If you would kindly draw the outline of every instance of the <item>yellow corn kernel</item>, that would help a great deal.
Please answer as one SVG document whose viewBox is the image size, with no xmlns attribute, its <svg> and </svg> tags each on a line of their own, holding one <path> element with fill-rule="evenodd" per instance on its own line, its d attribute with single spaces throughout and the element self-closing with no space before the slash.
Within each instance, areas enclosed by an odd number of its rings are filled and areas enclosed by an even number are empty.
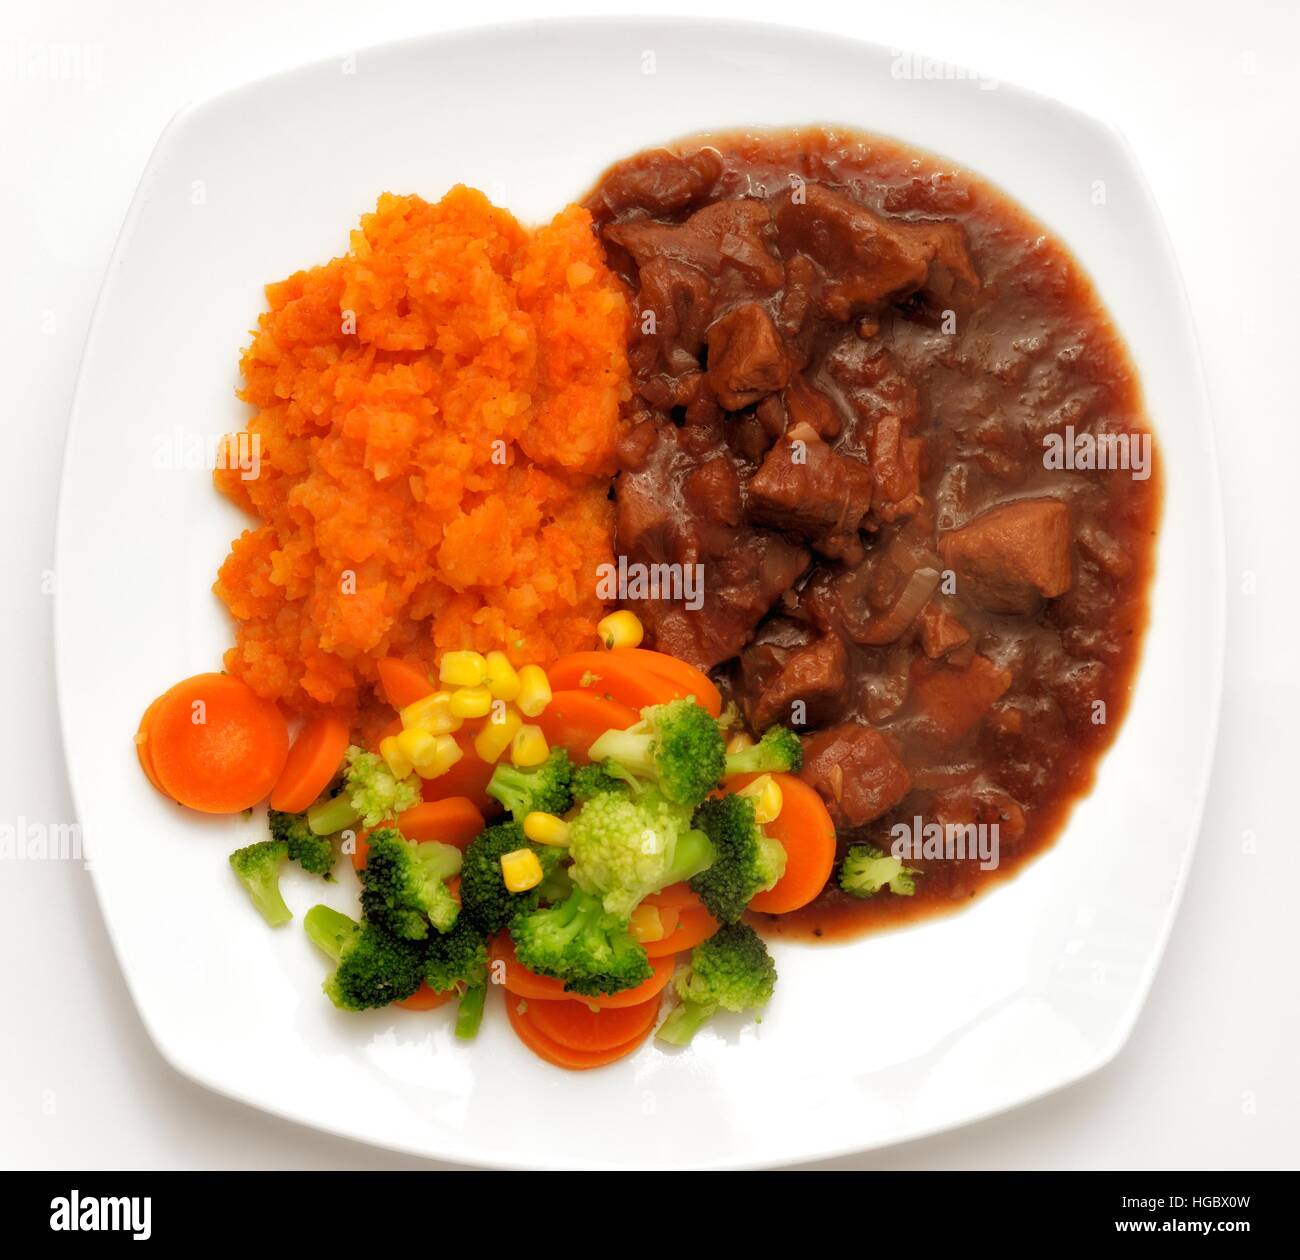
<svg viewBox="0 0 1300 1260">
<path fill-rule="evenodd" d="M 486 678 L 486 685 L 494 698 L 508 702 L 516 699 L 520 690 L 519 676 L 505 653 L 500 651 L 491 651 L 486 656 L 487 673 Z"/>
<path fill-rule="evenodd" d="M 642 643 L 644 632 L 638 616 L 629 610 L 621 610 L 608 615 L 598 623 L 597 631 L 603 645 L 608 649 L 621 648 L 636 648 Z"/>
<path fill-rule="evenodd" d="M 398 747 L 412 767 L 418 771 L 431 765 L 436 752 L 438 737 L 427 731 L 416 728 L 404 730 L 396 736 Z"/>
<path fill-rule="evenodd" d="M 503 880 L 508 890 L 515 893 L 526 891 L 538 885 L 543 880 L 543 871 L 536 853 L 530 849 L 520 849 L 501 856 L 500 861 Z"/>
<path fill-rule="evenodd" d="M 546 674 L 538 665 L 525 665 L 519 672 L 520 688 L 517 700 L 518 707 L 527 717 L 535 717 L 541 714 L 552 699 L 552 691 Z"/>
<path fill-rule="evenodd" d="M 475 751 L 482 760 L 491 764 L 496 762 L 510 745 L 516 732 L 522 724 L 522 718 L 515 708 L 507 706 L 499 717 L 495 713 L 483 726 L 474 739 Z"/>
<path fill-rule="evenodd" d="M 764 774 L 742 789 L 738 794 L 752 799 L 754 804 L 755 822 L 760 825 L 772 822 L 780 815 L 783 805 L 783 796 L 779 784 L 768 774 Z"/>
<path fill-rule="evenodd" d="M 743 731 L 739 731 L 731 736 L 726 746 L 726 754 L 732 754 L 754 745 L 754 740 L 749 734 Z"/>
<path fill-rule="evenodd" d="M 634 939 L 643 944 L 663 939 L 664 935 L 662 919 L 658 907 L 642 904 L 635 908 L 630 916 L 629 925 Z"/>
<path fill-rule="evenodd" d="M 432 779 L 446 773 L 465 754 L 458 743 L 451 735 L 439 735 L 434 737 L 434 747 L 426 760 L 416 763 L 414 767 L 417 774 L 424 779 Z"/>
<path fill-rule="evenodd" d="M 462 719 L 484 717 L 491 711 L 493 698 L 490 691 L 484 686 L 462 687 L 451 693 L 450 708 L 452 714 Z"/>
<path fill-rule="evenodd" d="M 569 823 L 553 814 L 535 811 L 526 815 L 523 824 L 523 830 L 526 837 L 534 842 L 555 847 L 567 847 L 569 843 Z"/>
<path fill-rule="evenodd" d="M 451 693 L 442 689 L 420 699 L 400 710 L 400 717 L 403 727 L 408 730 L 415 729 L 423 730 L 435 735 L 451 734 L 463 724 L 463 718 L 456 716 L 451 709 Z"/>
<path fill-rule="evenodd" d="M 381 741 L 379 750 L 382 758 L 396 779 L 404 779 L 412 773 L 413 764 L 402 750 L 397 736 L 388 736 Z"/>
<path fill-rule="evenodd" d="M 539 726 L 524 723 L 516 732 L 511 742 L 511 761 L 516 766 L 525 768 L 539 765 L 548 758 L 550 751 L 545 735 Z"/>
<path fill-rule="evenodd" d="M 444 654 L 439 664 L 439 677 L 442 682 L 458 687 L 481 687 L 487 679 L 488 670 L 487 663 L 483 655 L 474 651 L 451 651 Z"/>
</svg>

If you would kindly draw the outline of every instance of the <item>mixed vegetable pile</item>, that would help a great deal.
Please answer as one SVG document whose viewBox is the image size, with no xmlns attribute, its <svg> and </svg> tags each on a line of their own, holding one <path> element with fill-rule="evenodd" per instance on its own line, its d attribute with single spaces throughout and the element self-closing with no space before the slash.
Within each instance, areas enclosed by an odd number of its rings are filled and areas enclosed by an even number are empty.
<svg viewBox="0 0 1300 1260">
<path fill-rule="evenodd" d="M 549 669 L 514 668 L 503 653 L 448 652 L 440 659 L 438 686 L 419 667 L 396 659 L 380 663 L 380 685 L 397 715 L 372 752 L 352 744 L 346 724 L 327 715 L 307 721 L 290 748 L 280 713 L 235 680 L 215 673 L 184 681 L 149 706 L 136 739 L 141 765 L 160 792 L 206 812 L 241 812 L 269 795 L 268 836 L 231 854 L 230 863 L 265 922 L 278 927 L 293 918 L 279 887 L 286 863 L 331 880 L 339 853 L 349 854 L 361 882 L 358 918 L 318 904 L 303 916 L 307 934 L 331 962 L 324 993 L 341 1010 L 360 1011 L 391 1005 L 424 1011 L 455 1000 L 457 1037 L 476 1035 L 493 981 L 506 991 L 508 1020 L 522 1041 L 543 1058 L 565 1068 L 592 1068 L 629 1054 L 653 1031 L 669 983 L 678 1001 L 657 1032 L 661 1042 L 684 1046 L 717 1011 L 760 1012 L 772 994 L 777 972 L 763 940 L 743 918 L 748 909 L 782 914 L 811 902 L 830 878 L 835 862 L 835 830 L 820 797 L 798 777 L 803 749 L 792 730 L 774 725 L 756 740 L 741 730 L 709 677 L 675 658 L 640 648 L 636 617 L 621 611 L 601 622 L 603 649 L 567 655 Z M 896 858 L 856 845 L 841 864 L 841 885 L 861 895 L 910 892 L 914 875 Z"/>
</svg>

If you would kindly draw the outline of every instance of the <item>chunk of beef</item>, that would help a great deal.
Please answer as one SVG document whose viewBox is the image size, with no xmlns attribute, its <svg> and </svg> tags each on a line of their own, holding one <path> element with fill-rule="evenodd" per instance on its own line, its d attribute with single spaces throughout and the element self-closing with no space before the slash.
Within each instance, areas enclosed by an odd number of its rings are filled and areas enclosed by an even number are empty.
<svg viewBox="0 0 1300 1260">
<path fill-rule="evenodd" d="M 679 212 L 708 197 L 722 167 L 721 157 L 715 149 L 703 148 L 685 156 L 662 150 L 647 152 L 621 163 L 606 176 L 599 188 L 600 201 L 612 217 L 629 208 L 643 209 L 654 215 L 667 215 Z"/>
<path fill-rule="evenodd" d="M 932 260 L 939 257 L 949 269 L 972 283 L 979 283 L 966 255 L 959 228 L 951 224 L 918 224 L 882 219 L 844 192 L 816 184 L 806 185 L 801 201 L 784 194 L 775 198 L 774 215 L 783 251 L 799 251 L 818 263 L 826 278 L 818 301 L 831 318 L 847 320 L 885 299 L 917 290 L 926 282 Z"/>
<path fill-rule="evenodd" d="M 848 722 L 803 737 L 804 763 L 800 776 L 821 795 L 837 825 L 851 827 L 861 826 L 879 817 L 903 800 L 911 786 L 911 778 L 904 764 L 886 737 L 869 726 Z"/>
<path fill-rule="evenodd" d="M 733 461 L 724 455 L 717 455 L 707 460 L 688 473 L 683 482 L 683 495 L 688 505 L 699 515 L 718 524 L 733 526 L 739 524 L 742 510 L 740 480 Z"/>
<path fill-rule="evenodd" d="M 901 416 L 885 415 L 878 421 L 873 430 L 869 447 L 877 490 L 876 514 L 881 520 L 892 521 L 911 514 L 921 506 L 920 484 L 921 440 L 904 436 L 904 428 Z"/>
<path fill-rule="evenodd" d="M 1011 674 L 982 655 L 975 655 L 963 668 L 931 667 L 918 658 L 912 672 L 911 696 L 917 708 L 922 731 L 941 744 L 953 744 L 965 737 L 981 720 L 989 709 L 1011 685 Z"/>
<path fill-rule="evenodd" d="M 766 203 L 752 199 L 722 200 L 704 207 L 682 223 L 665 223 L 652 219 L 638 219 L 605 227 L 605 239 L 628 251 L 640 269 L 657 257 L 689 265 L 709 277 L 717 280 L 730 267 L 767 293 L 780 289 L 784 273 L 783 265 L 768 249 L 762 234 L 771 219 Z"/>
<path fill-rule="evenodd" d="M 818 726 L 839 717 L 847 700 L 847 652 L 839 635 L 828 634 L 807 645 L 791 649 L 765 642 L 752 644 L 741 657 L 742 703 L 750 727 L 760 731 L 775 723 L 797 726 Z"/>
<path fill-rule="evenodd" d="M 735 411 L 750 406 L 785 386 L 789 373 L 784 346 L 767 310 L 760 303 L 752 302 L 735 307 L 712 324 L 708 331 L 708 378 L 721 405 L 728 410 Z"/>
<path fill-rule="evenodd" d="M 796 375 L 782 393 L 782 398 L 789 425 L 807 424 L 824 440 L 831 441 L 839 436 L 843 428 L 843 422 L 838 408 L 830 397 L 809 383 L 803 375 Z"/>
<path fill-rule="evenodd" d="M 958 574 L 957 594 L 992 612 L 1011 614 L 1033 613 L 1043 598 L 1058 597 L 1071 588 L 1071 527 L 1069 510 L 1065 502 L 1052 498 L 1014 500 L 983 512 L 963 527 L 941 535 L 938 548 L 946 564 Z"/>
<path fill-rule="evenodd" d="M 682 604 L 653 600 L 636 609 L 646 626 L 653 646 L 706 670 L 738 654 L 750 638 L 757 624 L 803 573 L 811 559 L 808 552 L 767 531 L 741 529 L 722 531 L 715 546 L 700 557 L 705 569 L 703 607 L 692 611 Z"/>
<path fill-rule="evenodd" d="M 918 622 L 922 647 L 927 657 L 937 659 L 970 639 L 969 632 L 957 617 L 935 600 L 931 600 L 919 615 Z"/>
<path fill-rule="evenodd" d="M 809 538 L 853 532 L 859 528 L 871 505 L 873 480 L 870 468 L 859 459 L 838 452 L 819 439 L 813 429 L 800 427 L 788 429 L 784 437 L 772 447 L 748 486 L 748 508 L 751 518 L 757 522 L 804 535 Z"/>
<path fill-rule="evenodd" d="M 635 324 L 638 329 L 646 328 L 645 313 L 653 313 L 653 333 L 642 333 L 643 341 L 655 347 L 662 363 L 671 373 L 682 374 L 698 367 L 698 360 L 714 310 L 714 291 L 704 273 L 687 263 L 662 257 L 649 259 L 641 270 Z"/>
</svg>

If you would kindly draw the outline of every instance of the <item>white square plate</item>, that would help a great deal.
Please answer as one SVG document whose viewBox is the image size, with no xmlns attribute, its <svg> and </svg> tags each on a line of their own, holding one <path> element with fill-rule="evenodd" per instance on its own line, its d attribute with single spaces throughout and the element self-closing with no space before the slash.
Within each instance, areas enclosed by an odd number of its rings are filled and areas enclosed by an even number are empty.
<svg viewBox="0 0 1300 1260">
<path fill-rule="evenodd" d="M 759 25 L 627 20 L 515 26 L 401 43 L 254 83 L 183 111 L 157 145 L 121 235 L 88 339 L 68 439 L 59 521 L 56 647 L 64 734 L 73 790 L 109 932 L 143 1019 L 166 1060 L 209 1088 L 309 1125 L 396 1148 L 472 1163 L 620 1167 L 783 1163 L 894 1142 L 974 1120 L 1075 1081 L 1106 1063 L 1124 1043 L 1143 1001 L 1172 920 L 1196 835 L 1216 721 L 1222 652 L 1221 527 L 1210 423 L 1181 283 L 1156 211 L 1124 142 L 1106 126 L 1024 91 L 967 78 L 913 77 L 888 49 Z M 196 817 L 163 802 L 136 767 L 131 737 L 146 702 L 181 676 L 218 667 L 232 629 L 209 584 L 243 518 L 215 493 L 193 453 L 247 418 L 234 396 L 239 351 L 263 302 L 261 284 L 344 251 L 349 229 L 385 189 L 436 198 L 457 181 L 477 186 L 527 220 L 541 221 L 584 192 L 612 159 L 701 129 L 821 122 L 858 126 L 947 155 L 1004 188 L 1062 238 L 1090 273 L 1136 360 L 1164 460 L 1167 492 L 1150 631 L 1131 713 L 1090 794 L 1053 850 L 963 914 L 839 947 L 776 946 L 782 981 L 761 1025 L 720 1023 L 685 1053 L 648 1046 L 604 1071 L 566 1075 L 537 1061 L 514 1041 L 495 993 L 482 1036 L 470 1047 L 453 1042 L 445 1013 L 336 1013 L 318 989 L 326 967 L 296 924 L 272 935 L 251 912 L 224 859 L 256 824 Z M 285 895 L 301 916 L 321 885 L 288 874 Z M 330 895 L 348 909 L 349 880 Z"/>
</svg>

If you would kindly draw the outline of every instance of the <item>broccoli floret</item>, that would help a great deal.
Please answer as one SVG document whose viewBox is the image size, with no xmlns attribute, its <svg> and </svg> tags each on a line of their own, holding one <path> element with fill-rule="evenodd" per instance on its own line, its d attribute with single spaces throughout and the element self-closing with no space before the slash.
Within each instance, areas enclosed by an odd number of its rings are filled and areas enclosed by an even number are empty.
<svg viewBox="0 0 1300 1260">
<path fill-rule="evenodd" d="M 462 916 L 449 931 L 433 937 L 428 943 L 425 956 L 424 978 L 432 989 L 440 993 L 455 989 L 462 992 L 477 985 L 487 983 L 487 955 L 486 938 L 469 920 L 468 916 Z"/>
<path fill-rule="evenodd" d="M 612 775 L 603 764 L 592 763 L 574 768 L 571 784 L 572 797 L 575 803 L 582 804 L 601 792 L 626 793 L 630 790 L 626 780 Z"/>
<path fill-rule="evenodd" d="M 516 913 L 537 908 L 542 895 L 540 887 L 515 894 L 505 887 L 499 859 L 505 854 L 527 848 L 537 855 L 545 876 L 552 872 L 562 859 L 563 851 L 555 847 L 534 844 L 525 838 L 520 824 L 511 822 L 488 827 L 466 847 L 463 857 L 460 892 L 463 911 L 482 932 L 490 936 L 502 929 Z"/>
<path fill-rule="evenodd" d="M 522 769 L 506 763 L 497 765 L 486 788 L 487 794 L 501 803 L 517 822 L 521 822 L 530 812 L 544 812 L 558 815 L 566 812 L 572 804 L 571 780 L 573 768 L 566 750 L 558 747 L 551 751 L 545 762 L 533 769 Z"/>
<path fill-rule="evenodd" d="M 334 867 L 337 853 L 330 835 L 317 835 L 310 829 L 306 813 L 291 814 L 269 809 L 268 820 L 272 839 L 282 841 L 286 844 L 289 859 L 298 862 L 307 873 L 328 876 Z"/>
<path fill-rule="evenodd" d="M 315 835 L 328 835 L 360 822 L 366 828 L 374 827 L 416 805 L 422 800 L 421 780 L 414 773 L 398 781 L 381 757 L 351 745 L 345 755 L 346 775 L 342 789 L 336 796 L 316 802 L 307 812 L 308 827 Z"/>
<path fill-rule="evenodd" d="M 620 792 L 600 793 L 585 803 L 569 826 L 569 852 L 573 860 L 569 873 L 578 887 L 601 898 L 607 912 L 626 918 L 644 897 L 697 874 L 714 860 L 713 847 L 705 834 L 691 827 L 691 809 L 671 801 L 652 788 L 633 796 Z"/>
<path fill-rule="evenodd" d="M 635 987 L 650 977 L 653 972 L 644 948 L 631 937 L 625 918 L 608 913 L 598 898 L 578 888 L 561 904 L 515 916 L 509 927 L 519 961 L 532 971 L 564 981 L 566 990 L 588 996 L 613 993 Z"/>
<path fill-rule="evenodd" d="M 921 872 L 917 869 L 904 866 L 902 860 L 868 844 L 851 845 L 843 861 L 839 877 L 841 888 L 852 895 L 864 898 L 876 894 L 886 886 L 896 895 L 911 896 L 915 891 L 914 877 Z"/>
<path fill-rule="evenodd" d="M 458 1001 L 457 1015 L 454 1027 L 454 1034 L 458 1039 L 471 1040 L 477 1035 L 483 1016 L 487 992 L 487 981 L 467 988 Z"/>
<path fill-rule="evenodd" d="M 798 736 L 789 728 L 782 726 L 772 726 L 764 733 L 758 742 L 745 748 L 727 754 L 725 761 L 725 776 L 744 773 L 767 773 L 786 772 L 797 773 L 803 765 L 803 749 Z"/>
<path fill-rule="evenodd" d="M 247 890 L 255 906 L 269 926 L 279 926 L 289 921 L 293 916 L 282 896 L 279 885 L 281 869 L 288 856 L 288 846 L 281 840 L 265 840 L 243 847 L 230 854 L 229 861 L 232 868 Z"/>
<path fill-rule="evenodd" d="M 325 905 L 316 905 L 304 916 L 304 926 L 310 939 L 336 962 L 336 968 L 322 985 L 324 990 L 337 1008 L 355 1011 L 381 1007 L 411 996 L 419 987 L 423 977 L 424 947 L 419 943 L 394 936 L 375 923 L 358 923 L 346 915 Z"/>
<path fill-rule="evenodd" d="M 461 851 L 454 846 L 435 842 L 408 841 L 394 827 L 373 831 L 368 838 L 369 851 L 360 874 L 363 885 L 361 904 L 366 917 L 400 937 L 417 940 L 428 936 L 430 923 L 440 932 L 448 931 L 456 921 L 460 908 L 444 881 L 461 870 Z"/>
<path fill-rule="evenodd" d="M 773 887 L 785 872 L 786 851 L 779 841 L 766 835 L 755 821 L 755 810 L 753 800 L 737 793 L 704 802 L 695 812 L 693 825 L 709 837 L 717 856 L 714 863 L 691 880 L 691 886 L 714 917 L 725 924 L 739 920 L 747 904 L 756 893 Z"/>
<path fill-rule="evenodd" d="M 774 963 L 762 939 L 747 924 L 737 923 L 724 926 L 693 950 L 690 969 L 676 977 L 675 986 L 680 1002 L 664 1022 L 657 1035 L 660 1040 L 677 1045 L 687 1045 L 700 1027 L 720 1009 L 739 1012 L 762 1007 L 772 995 L 777 977 Z"/>
<path fill-rule="evenodd" d="M 716 721 L 690 697 L 641 710 L 641 720 L 626 730 L 610 730 L 601 735 L 590 748 L 591 759 L 599 761 L 609 758 L 634 776 L 654 782 L 671 801 L 688 806 L 698 805 L 721 780 L 725 765 L 725 743 Z"/>
</svg>

